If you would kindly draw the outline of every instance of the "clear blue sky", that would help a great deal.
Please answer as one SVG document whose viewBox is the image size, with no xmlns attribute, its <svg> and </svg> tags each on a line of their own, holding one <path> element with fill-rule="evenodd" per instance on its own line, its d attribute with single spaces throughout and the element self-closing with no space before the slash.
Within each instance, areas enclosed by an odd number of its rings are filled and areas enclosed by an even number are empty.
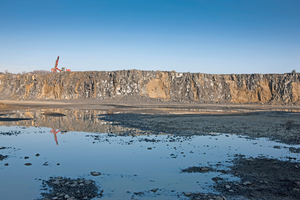
<svg viewBox="0 0 300 200">
<path fill-rule="evenodd" d="M 211 73 L 219 74 L 240 73 L 281 73 L 290 72 L 294 69 L 300 73 L 300 0 L 81 0 L 18 0 L 0 0 L 0 72 L 7 70 L 14 73 L 37 70 L 50 70 L 54 65 L 57 56 L 60 56 L 59 68 L 65 67 L 75 71 L 104 71 L 129 69 L 152 70 Z"/>
</svg>

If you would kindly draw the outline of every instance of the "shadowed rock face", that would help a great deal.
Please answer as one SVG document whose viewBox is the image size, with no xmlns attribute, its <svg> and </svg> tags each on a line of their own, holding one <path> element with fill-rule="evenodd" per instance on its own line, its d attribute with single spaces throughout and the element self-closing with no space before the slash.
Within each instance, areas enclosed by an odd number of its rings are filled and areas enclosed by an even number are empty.
<svg viewBox="0 0 300 200">
<path fill-rule="evenodd" d="M 300 73 L 276 74 L 251 74 L 229 75 L 218 75 L 198 73 L 184 73 L 155 71 L 123 70 L 124 71 L 102 72 L 71 72 L 55 73 L 43 75 L 39 74 L 30 75 L 4 74 L 0 74 L 0 99 L 7 99 L 23 100 L 28 99 L 83 99 L 90 98 L 99 99 L 122 98 L 128 96 L 139 96 L 162 99 L 166 101 L 174 101 L 178 102 L 185 101 L 193 101 L 203 103 L 211 103 L 215 102 L 228 103 L 262 103 L 285 104 L 300 103 Z"/>
</svg>

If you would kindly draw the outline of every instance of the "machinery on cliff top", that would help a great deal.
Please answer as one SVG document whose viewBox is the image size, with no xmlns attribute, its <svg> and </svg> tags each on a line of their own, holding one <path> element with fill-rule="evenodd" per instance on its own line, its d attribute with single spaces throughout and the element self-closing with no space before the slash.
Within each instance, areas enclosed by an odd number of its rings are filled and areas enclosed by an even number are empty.
<svg viewBox="0 0 300 200">
<path fill-rule="evenodd" d="M 58 55 L 56 62 L 55 63 L 55 67 L 53 68 L 51 68 L 51 72 L 56 73 L 54 72 L 61 71 L 59 72 L 66 71 L 72 71 L 69 69 L 64 68 L 66 67 L 62 67 L 62 69 L 60 69 L 56 66 L 58 66 L 59 57 Z"/>
</svg>

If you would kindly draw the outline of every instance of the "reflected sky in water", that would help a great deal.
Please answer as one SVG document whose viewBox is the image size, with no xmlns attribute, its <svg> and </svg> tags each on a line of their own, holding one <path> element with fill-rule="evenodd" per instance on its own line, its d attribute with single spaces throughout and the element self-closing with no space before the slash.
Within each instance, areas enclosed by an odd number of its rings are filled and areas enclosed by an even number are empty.
<svg viewBox="0 0 300 200">
<path fill-rule="evenodd" d="M 130 199 L 134 192 L 145 192 L 145 195 L 137 199 L 150 199 L 159 197 L 161 199 L 186 199 L 181 193 L 185 191 L 196 192 L 214 192 L 212 178 L 217 176 L 232 180 L 238 179 L 227 174 L 223 174 L 216 170 L 227 170 L 231 160 L 238 154 L 254 157 L 263 156 L 289 160 L 289 157 L 294 157 L 299 161 L 299 155 L 289 152 L 290 145 L 270 141 L 266 138 L 252 139 L 231 134 L 220 134 L 201 136 L 191 136 L 187 137 L 171 135 L 154 135 L 122 136 L 111 133 L 96 133 L 72 131 L 67 132 L 56 129 L 41 127 L 7 126 L 1 126 L 0 147 L 7 147 L 0 150 L 0 154 L 10 156 L 0 162 L 0 195 L 6 199 L 35 199 L 40 197 L 42 180 L 46 180 L 53 176 L 64 176 L 62 177 L 93 179 L 104 191 L 102 199 Z M 192 166 L 210 166 L 213 170 L 206 173 L 182 173 L 181 170 Z M 101 176 L 91 176 L 92 171 L 102 172 Z M 149 191 L 156 188 L 160 189 L 155 193 Z M 31 163 L 31 166 L 25 166 L 24 163 Z M 6 162 L 9 166 L 3 166 Z M 26 155 L 30 158 L 25 159 Z M 293 146 L 299 148 L 299 145 Z"/>
</svg>

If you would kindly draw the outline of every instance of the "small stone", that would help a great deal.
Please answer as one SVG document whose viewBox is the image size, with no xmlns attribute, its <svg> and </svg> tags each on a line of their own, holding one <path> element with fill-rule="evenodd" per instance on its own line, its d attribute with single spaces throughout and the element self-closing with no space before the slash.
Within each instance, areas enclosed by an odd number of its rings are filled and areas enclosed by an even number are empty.
<svg viewBox="0 0 300 200">
<path fill-rule="evenodd" d="M 192 196 L 192 193 L 190 192 L 184 192 L 184 195 L 187 196 Z"/>
<path fill-rule="evenodd" d="M 67 193 L 64 197 L 65 199 L 66 197 L 66 199 L 70 197 Z"/>
<path fill-rule="evenodd" d="M 48 166 L 49 164 L 50 163 L 46 162 L 42 165 L 44 166 Z"/>
<path fill-rule="evenodd" d="M 5 162 L 4 166 L 8 166 L 10 164 L 6 163 Z"/>
<path fill-rule="evenodd" d="M 217 181 L 222 180 L 224 179 L 220 177 L 214 177 L 211 179 L 215 182 L 219 182 Z"/>
<path fill-rule="evenodd" d="M 91 183 L 91 181 L 90 180 L 86 180 L 84 183 L 87 185 Z"/>
<path fill-rule="evenodd" d="M 61 165 L 59 164 L 61 163 L 57 163 L 57 166 Z"/>
<path fill-rule="evenodd" d="M 150 150 L 153 148 L 149 147 L 146 149 Z"/>
<path fill-rule="evenodd" d="M 31 166 L 33 164 L 31 163 L 26 163 L 23 165 L 27 166 Z"/>
<path fill-rule="evenodd" d="M 61 197 L 65 196 L 64 195 L 63 193 L 57 193 L 56 196 Z"/>
<path fill-rule="evenodd" d="M 52 200 L 56 200 L 60 198 L 58 197 L 53 197 Z"/>
<path fill-rule="evenodd" d="M 201 167 L 201 171 L 209 171 L 210 169 L 211 168 L 205 167 Z"/>
<path fill-rule="evenodd" d="M 222 200 L 224 199 L 220 196 L 214 196 L 214 198 L 213 196 L 214 200 Z"/>
<path fill-rule="evenodd" d="M 245 185 L 250 185 L 253 184 L 249 181 L 246 181 L 242 184 Z"/>
<path fill-rule="evenodd" d="M 25 156 L 24 159 L 29 159 L 29 157 L 27 156 Z"/>
<path fill-rule="evenodd" d="M 39 157 L 41 155 L 38 153 L 34 156 Z"/>
<path fill-rule="evenodd" d="M 91 172 L 92 177 L 93 176 L 98 176 L 102 174 L 99 172 Z"/>
<path fill-rule="evenodd" d="M 234 191 L 235 190 L 230 190 L 228 191 L 233 193 Z"/>
<path fill-rule="evenodd" d="M 157 190 L 158 192 L 158 188 L 154 188 L 156 189 L 149 190 L 155 193 Z"/>
<path fill-rule="evenodd" d="M 56 180 L 52 182 L 52 184 L 59 185 L 60 184 L 59 180 Z"/>
<path fill-rule="evenodd" d="M 293 191 L 299 192 L 300 190 L 299 188 L 293 188 Z"/>
<path fill-rule="evenodd" d="M 229 185 L 225 185 L 226 190 L 227 189 L 230 189 L 232 187 Z"/>
</svg>

